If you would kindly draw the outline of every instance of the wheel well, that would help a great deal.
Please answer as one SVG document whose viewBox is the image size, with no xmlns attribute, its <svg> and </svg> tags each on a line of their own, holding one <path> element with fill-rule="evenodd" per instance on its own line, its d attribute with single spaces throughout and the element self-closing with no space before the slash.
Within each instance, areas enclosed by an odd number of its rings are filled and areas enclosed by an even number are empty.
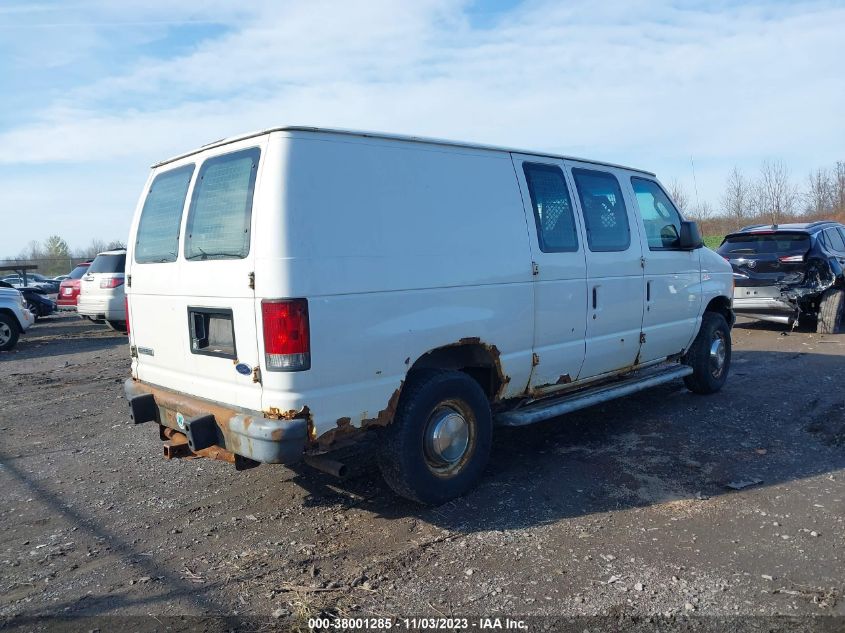
<svg viewBox="0 0 845 633">
<path fill-rule="evenodd" d="M 17 316 L 11 309 L 5 308 L 0 308 L 0 313 L 6 315 L 11 318 L 14 324 L 17 325 L 18 329 L 21 330 L 23 329 L 19 320 Z"/>
<path fill-rule="evenodd" d="M 494 346 L 474 341 L 463 342 L 434 349 L 421 356 L 411 367 L 409 374 L 420 369 L 444 369 L 461 371 L 474 379 L 484 391 L 490 400 L 497 399 L 508 379 L 503 374 L 501 368 L 498 349 Z"/>
<path fill-rule="evenodd" d="M 735 316 L 731 307 L 731 302 L 727 297 L 721 296 L 717 296 L 710 301 L 706 307 L 705 312 L 715 312 L 723 315 L 730 327 L 733 327 L 735 320 Z"/>
</svg>

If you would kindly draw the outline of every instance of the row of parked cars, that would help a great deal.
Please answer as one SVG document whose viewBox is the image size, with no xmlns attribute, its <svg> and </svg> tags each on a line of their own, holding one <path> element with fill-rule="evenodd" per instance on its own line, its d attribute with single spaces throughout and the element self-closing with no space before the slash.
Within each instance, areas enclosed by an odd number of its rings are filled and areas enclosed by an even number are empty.
<svg viewBox="0 0 845 633">
<path fill-rule="evenodd" d="M 69 274 L 51 278 L 35 273 L 27 273 L 26 277 L 11 275 L 0 279 L 0 351 L 8 351 L 16 345 L 20 335 L 39 319 L 48 316 L 57 310 L 66 311 L 75 311 L 81 316 L 99 323 L 105 323 L 114 330 L 126 332 L 126 310 L 123 288 L 124 280 L 125 250 L 113 250 L 98 254 L 94 260 L 77 265 Z M 55 295 L 55 301 L 50 297 Z"/>
</svg>

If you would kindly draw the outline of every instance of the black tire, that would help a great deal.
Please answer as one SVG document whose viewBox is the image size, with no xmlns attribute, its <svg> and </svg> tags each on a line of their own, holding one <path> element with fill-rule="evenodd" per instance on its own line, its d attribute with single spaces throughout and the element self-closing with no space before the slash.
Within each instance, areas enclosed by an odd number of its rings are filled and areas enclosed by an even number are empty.
<svg viewBox="0 0 845 633">
<path fill-rule="evenodd" d="M 0 351 L 9 351 L 13 349 L 17 343 L 20 335 L 20 328 L 16 319 L 12 316 L 4 313 L 0 313 Z"/>
<path fill-rule="evenodd" d="M 466 374 L 456 371 L 422 370 L 410 377 L 403 390 L 393 422 L 384 429 L 384 442 L 378 456 L 379 466 L 385 481 L 399 495 L 416 502 L 429 505 L 438 505 L 462 495 L 476 484 L 488 462 L 492 443 L 492 416 L 486 395 L 477 382 Z M 427 434 L 432 431 L 432 425 L 456 413 L 466 424 L 466 448 L 453 463 L 439 462 L 433 442 L 426 442 Z"/>
<path fill-rule="evenodd" d="M 843 328 L 843 312 L 845 312 L 845 290 L 833 288 L 826 291 L 822 296 L 819 308 L 817 324 L 817 333 L 824 334 L 838 334 L 842 332 Z"/>
<path fill-rule="evenodd" d="M 120 321 L 106 320 L 106 324 L 107 324 L 109 328 L 117 332 L 126 333 L 127 329 L 126 325 L 126 321 Z"/>
<path fill-rule="evenodd" d="M 692 367 L 693 373 L 684 378 L 685 385 L 691 391 L 698 394 L 711 394 L 719 391 L 726 382 L 730 367 L 731 357 L 731 335 L 730 328 L 724 316 L 716 312 L 704 312 L 700 330 L 690 349 L 684 359 L 684 363 Z M 721 338 L 723 356 L 713 348 Z"/>
</svg>

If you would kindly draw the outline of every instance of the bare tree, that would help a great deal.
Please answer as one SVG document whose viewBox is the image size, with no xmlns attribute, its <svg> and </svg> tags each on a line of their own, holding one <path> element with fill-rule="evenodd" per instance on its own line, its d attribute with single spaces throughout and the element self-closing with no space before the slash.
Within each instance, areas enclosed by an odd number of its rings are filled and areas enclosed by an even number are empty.
<svg viewBox="0 0 845 633">
<path fill-rule="evenodd" d="M 827 169 L 820 168 L 813 171 L 808 175 L 807 184 L 807 189 L 804 195 L 805 201 L 805 214 L 814 218 L 821 218 L 829 215 L 833 213 L 834 203 L 834 183 L 830 173 Z"/>
<path fill-rule="evenodd" d="M 94 257 L 99 253 L 108 250 L 108 244 L 104 241 L 95 237 L 87 247 L 82 248 L 75 250 L 75 256 L 81 258 L 90 259 Z"/>
<path fill-rule="evenodd" d="M 839 219 L 845 219 L 845 190 L 845 162 L 838 161 L 835 166 L 832 173 L 833 203 L 834 207 L 833 212 L 841 218 Z"/>
<path fill-rule="evenodd" d="M 713 205 L 706 201 L 702 201 L 687 211 L 687 215 L 689 218 L 701 224 L 703 224 L 714 218 L 716 214 Z"/>
<path fill-rule="evenodd" d="M 759 217 L 770 219 L 772 224 L 778 224 L 794 213 L 796 202 L 798 197 L 796 188 L 791 182 L 788 167 L 781 161 L 764 161 L 761 167 L 760 178 L 755 187 L 755 209 Z"/>
<path fill-rule="evenodd" d="M 726 188 L 721 201 L 724 214 L 736 224 L 735 228 L 739 228 L 747 222 L 752 214 L 752 207 L 753 189 L 752 185 L 736 165 L 728 176 Z"/>
<path fill-rule="evenodd" d="M 676 179 L 673 179 L 669 186 L 669 196 L 679 211 L 685 213 L 689 205 L 689 199 L 687 194 L 680 182 Z"/>
</svg>

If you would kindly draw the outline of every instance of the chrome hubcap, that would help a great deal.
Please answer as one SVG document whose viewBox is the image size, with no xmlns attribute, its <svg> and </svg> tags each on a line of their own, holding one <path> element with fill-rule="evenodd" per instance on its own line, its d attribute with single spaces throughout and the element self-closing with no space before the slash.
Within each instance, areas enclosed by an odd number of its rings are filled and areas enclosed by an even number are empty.
<svg viewBox="0 0 845 633">
<path fill-rule="evenodd" d="M 463 415 L 449 406 L 435 411 L 432 415 L 427 426 L 425 438 L 426 455 L 437 465 L 451 465 L 457 463 L 466 453 L 469 443 L 469 426 Z"/>
<path fill-rule="evenodd" d="M 11 338 L 11 330 L 9 326 L 4 323 L 0 323 L 0 345 L 6 344 Z"/>
<path fill-rule="evenodd" d="M 725 341 L 721 332 L 716 332 L 710 348 L 710 364 L 712 373 L 714 377 L 719 377 L 723 371 L 726 359 L 727 349 Z"/>
</svg>

